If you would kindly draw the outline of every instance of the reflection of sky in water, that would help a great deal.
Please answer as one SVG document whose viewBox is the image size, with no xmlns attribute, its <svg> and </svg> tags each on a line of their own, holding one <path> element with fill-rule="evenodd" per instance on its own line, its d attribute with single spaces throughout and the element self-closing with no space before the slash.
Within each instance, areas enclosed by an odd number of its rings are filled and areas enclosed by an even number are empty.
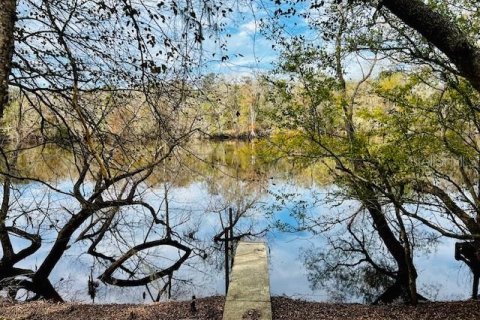
<svg viewBox="0 0 480 320">
<path fill-rule="evenodd" d="M 326 293 L 321 290 L 312 291 L 307 280 L 307 273 L 301 257 L 301 250 L 315 246 L 320 251 L 324 242 L 319 236 L 313 236 L 305 232 L 293 234 L 270 230 L 266 237 L 270 251 L 270 278 L 272 295 L 286 295 L 292 297 L 323 301 L 328 300 Z M 464 264 L 453 260 L 454 240 L 444 240 L 438 246 L 437 250 L 427 257 L 416 257 L 416 264 L 419 272 L 418 285 L 421 293 L 425 287 L 432 292 L 438 289 L 437 299 L 442 300 L 468 298 L 471 286 L 469 271 Z M 189 217 L 188 223 L 179 227 L 187 230 L 190 223 L 200 227 L 196 237 L 210 241 L 220 230 L 217 214 L 210 212 L 215 205 L 223 201 L 222 196 L 209 194 L 205 183 L 194 183 L 186 187 L 171 189 L 169 195 L 172 217 Z M 87 281 L 92 261 L 91 257 L 81 253 L 85 247 L 79 244 L 74 244 L 57 266 L 52 274 L 51 279 L 62 295 L 68 300 L 90 301 L 87 295 Z M 179 285 L 181 290 L 173 289 L 178 299 L 187 299 L 192 295 L 199 297 L 224 293 L 223 270 L 202 261 L 198 258 L 193 258 L 174 275 L 178 278 L 191 280 L 191 284 L 185 286 Z M 144 288 L 118 288 L 101 284 L 97 298 L 98 302 L 141 302 Z M 245 226 L 252 225 L 259 230 L 270 222 L 262 213 L 262 208 L 256 211 L 251 210 L 242 222 Z M 50 246 L 43 246 L 38 253 L 28 260 L 18 264 L 19 267 L 29 267 L 40 264 Z M 277 213 L 276 218 L 280 218 L 283 222 L 294 223 L 288 213 L 289 203 L 285 203 L 285 209 Z M 260 208 L 268 207 L 274 200 L 270 195 L 257 195 L 257 201 L 262 204 Z M 309 190 L 298 188 L 295 191 L 301 193 L 305 199 L 309 199 Z M 341 210 L 340 208 L 330 209 L 321 206 L 314 209 L 318 212 L 325 210 Z M 159 188 L 153 192 L 150 200 L 154 201 L 153 193 L 162 194 L 163 189 Z M 24 246 L 24 241 L 16 239 L 15 247 Z M 279 187 L 270 185 L 270 190 L 278 191 Z M 136 244 L 141 243 L 140 237 Z M 99 275 L 100 269 L 94 275 Z"/>
</svg>

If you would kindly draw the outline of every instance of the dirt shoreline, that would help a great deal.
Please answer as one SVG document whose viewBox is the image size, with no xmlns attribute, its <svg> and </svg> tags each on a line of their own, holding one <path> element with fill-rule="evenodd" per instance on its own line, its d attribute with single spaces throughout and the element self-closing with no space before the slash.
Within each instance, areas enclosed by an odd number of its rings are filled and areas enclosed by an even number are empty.
<svg viewBox="0 0 480 320">
<path fill-rule="evenodd" d="M 144 305 L 136 304 L 112 304 L 98 305 L 74 303 L 55 304 L 45 302 L 13 303 L 4 301 L 0 303 L 0 319 L 32 319 L 37 320 L 56 319 L 67 320 L 90 319 L 148 319 L 177 320 L 197 319 L 222 320 L 224 297 L 219 297 L 198 298 L 196 304 L 197 312 L 191 312 L 190 301 L 157 303 Z M 324 319 L 335 320 L 366 319 L 439 320 L 447 319 L 464 320 L 480 319 L 480 301 L 472 301 L 432 302 L 422 304 L 416 307 L 401 305 L 391 305 L 373 306 L 357 304 L 343 304 L 310 302 L 282 297 L 272 297 L 272 303 L 273 319 L 303 320 L 310 319 L 320 320 Z"/>
</svg>

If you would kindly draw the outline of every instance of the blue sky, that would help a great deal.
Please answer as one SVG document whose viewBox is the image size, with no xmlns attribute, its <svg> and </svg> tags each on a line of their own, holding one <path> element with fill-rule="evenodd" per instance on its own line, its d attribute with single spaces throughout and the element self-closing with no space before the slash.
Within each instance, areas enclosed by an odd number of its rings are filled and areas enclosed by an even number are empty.
<svg viewBox="0 0 480 320">
<path fill-rule="evenodd" d="M 232 13 L 224 17 L 214 17 L 214 24 L 224 26 L 219 35 L 211 34 L 211 38 L 207 38 L 202 45 L 203 57 L 207 62 L 201 72 L 207 73 L 211 72 L 223 75 L 228 78 L 240 78 L 244 76 L 252 76 L 271 71 L 279 53 L 272 48 L 276 41 L 267 39 L 260 30 L 262 19 L 277 28 L 282 30 L 291 35 L 303 34 L 310 38 L 314 38 L 318 35 L 307 27 L 307 21 L 298 14 L 302 12 L 308 4 L 300 3 L 298 7 L 297 15 L 279 20 L 269 20 L 273 10 L 280 8 L 269 0 L 263 1 L 236 1 Z M 174 20 L 161 26 L 166 28 L 162 31 L 171 36 L 177 35 L 185 27 L 181 20 Z M 359 78 L 361 73 L 359 65 L 356 61 L 349 61 L 348 65 L 349 73 L 346 77 Z M 171 67 L 172 61 L 167 61 L 163 54 L 154 58 L 158 62 L 166 61 Z M 215 40 L 226 41 L 226 50 L 221 49 Z M 23 15 L 27 15 L 25 3 L 21 2 L 19 7 Z M 93 59 L 81 57 L 91 64 L 90 69 L 96 63 Z M 135 48 L 127 46 L 132 55 L 136 55 Z M 161 49 L 162 41 L 151 52 L 155 52 Z M 222 62 L 221 57 L 225 54 L 229 56 L 228 60 Z M 203 21 L 207 30 L 209 22 Z M 34 29 L 39 26 L 30 26 Z M 151 28 L 157 28 L 153 24 Z M 123 68 L 129 68 L 126 64 Z M 192 45 L 190 50 L 196 46 Z M 186 46 L 191 47 L 191 43 Z"/>
<path fill-rule="evenodd" d="M 266 12 L 253 7 L 245 7 L 241 10 L 235 13 L 233 17 L 227 18 L 225 22 L 226 26 L 220 37 L 227 42 L 226 51 L 222 51 L 212 39 L 208 39 L 204 44 L 205 56 L 207 63 L 206 69 L 210 72 L 224 75 L 230 77 L 238 78 L 244 76 L 251 76 L 257 73 L 261 73 L 266 72 L 272 69 L 272 63 L 278 58 L 278 53 L 272 49 L 273 42 L 260 33 L 260 20 Z M 220 61 L 222 54 L 227 54 L 229 58 L 227 61 Z M 211 57 L 214 52 L 216 57 Z M 231 37 L 225 37 L 228 33 Z"/>
<path fill-rule="evenodd" d="M 270 72 L 273 68 L 276 61 L 279 57 L 279 52 L 273 48 L 275 41 L 267 38 L 262 32 L 261 27 L 261 19 L 269 19 L 267 11 L 272 8 L 260 8 L 253 6 L 237 13 L 225 22 L 227 26 L 221 36 L 222 38 L 227 34 L 232 35 L 226 39 L 227 43 L 227 50 L 223 51 L 210 39 L 203 44 L 204 56 L 207 62 L 205 71 L 223 75 L 227 78 L 238 79 L 245 76 L 249 77 L 264 73 Z M 362 74 L 367 72 L 371 64 L 369 60 L 374 55 L 366 53 L 363 58 L 358 56 L 352 56 L 345 61 L 346 65 L 347 79 L 357 80 L 362 78 Z M 290 36 L 302 33 L 308 37 L 313 38 L 319 37 L 313 30 L 308 28 L 306 20 L 298 16 L 291 18 L 283 18 L 279 23 L 278 28 L 282 28 Z M 379 70 L 387 66 L 385 62 L 379 61 L 374 69 L 373 75 L 378 74 Z M 220 61 L 222 54 L 227 54 L 229 58 L 227 61 Z M 212 58 L 212 53 L 216 54 Z"/>
</svg>

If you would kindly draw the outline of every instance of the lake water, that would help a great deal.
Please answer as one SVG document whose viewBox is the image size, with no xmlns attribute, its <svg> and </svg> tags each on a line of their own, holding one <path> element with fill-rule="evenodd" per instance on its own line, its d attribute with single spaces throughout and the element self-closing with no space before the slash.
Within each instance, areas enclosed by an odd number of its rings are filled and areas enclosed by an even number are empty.
<svg viewBox="0 0 480 320">
<path fill-rule="evenodd" d="M 308 231 L 290 232 L 280 230 L 274 225 L 299 226 L 298 221 L 292 217 L 292 213 L 298 214 L 299 202 L 305 214 L 304 219 L 315 219 L 356 210 L 355 202 L 333 202 L 329 200 L 335 188 L 329 184 L 328 177 L 321 176 L 319 168 L 311 167 L 299 167 L 287 161 L 268 162 L 261 159 L 255 151 L 258 145 L 238 142 L 234 143 L 202 143 L 185 150 L 188 156 L 174 160 L 176 164 L 169 164 L 157 175 L 162 177 L 152 181 L 149 189 L 142 196 L 161 212 L 165 212 L 167 205 L 172 225 L 176 232 L 188 239 L 198 255 L 194 255 L 174 275 L 172 297 L 176 299 L 189 299 L 193 294 L 198 297 L 224 294 L 223 254 L 221 248 L 211 239 L 222 230 L 222 221 L 226 220 L 228 208 L 232 208 L 235 214 L 241 213 L 241 218 L 235 228 L 235 234 L 246 232 L 259 235 L 249 239 L 266 241 L 269 248 L 271 294 L 326 302 L 331 299 L 324 287 L 312 291 L 302 253 L 313 248 L 319 252 L 326 251 L 326 234 L 317 234 Z M 468 298 L 471 285 L 470 274 L 465 265 L 454 260 L 454 240 L 441 240 L 428 256 L 420 252 L 415 259 L 419 274 L 418 285 L 420 292 L 439 300 L 462 299 Z M 86 244 L 74 243 L 52 273 L 51 280 L 67 300 L 90 302 L 87 292 L 87 279 L 91 272 L 97 277 L 104 268 L 85 253 Z M 144 299 L 145 288 L 119 288 L 100 284 L 96 302 L 151 302 L 148 296 Z M 124 228 L 130 243 L 139 244 L 146 236 L 142 215 L 125 212 L 118 228 Z M 179 257 L 176 250 L 161 248 L 147 252 L 152 263 L 146 263 L 142 268 L 166 266 Z M 44 238 L 46 244 L 37 254 L 17 266 L 33 267 L 41 262 L 54 238 L 56 233 L 46 231 Z M 38 184 L 27 184 L 18 188 L 37 198 L 46 190 Z M 48 199 L 60 209 L 68 206 L 60 195 L 49 193 Z M 59 179 L 58 185 L 66 190 L 71 189 L 71 183 L 64 177 Z M 163 286 L 160 282 L 149 287 L 155 296 L 155 287 Z M 103 245 L 103 249 L 108 251 L 112 243 Z M 22 240 L 16 239 L 16 246 L 22 246 Z M 206 259 L 200 258 L 204 253 L 208 254 Z M 359 301 L 353 298 L 349 301 Z"/>
</svg>

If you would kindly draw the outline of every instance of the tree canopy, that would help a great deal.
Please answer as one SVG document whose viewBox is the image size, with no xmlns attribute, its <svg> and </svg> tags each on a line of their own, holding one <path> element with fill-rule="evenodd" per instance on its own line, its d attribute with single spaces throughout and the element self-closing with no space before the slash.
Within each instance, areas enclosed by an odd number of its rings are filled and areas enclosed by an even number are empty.
<svg viewBox="0 0 480 320">
<path fill-rule="evenodd" d="M 151 181 L 168 174 L 169 160 L 184 164 L 186 146 L 193 138 L 242 139 L 269 138 L 264 156 L 267 160 L 286 158 L 303 165 L 323 163 L 334 184 L 339 187 L 338 198 L 358 201 L 358 209 L 341 217 L 319 217 L 309 229 L 319 233 L 338 226 L 345 232 L 328 240 L 332 250 L 321 255 L 312 252 L 308 258 L 312 281 L 319 283 L 336 279 L 347 288 L 360 278 L 367 279 L 367 287 L 356 287 L 373 302 L 390 302 L 400 298 L 415 305 L 424 296 L 418 292 L 415 253 L 425 249 L 440 236 L 460 240 L 455 258 L 466 262 L 474 274 L 473 297 L 477 297 L 480 274 L 480 153 L 479 138 L 480 50 L 478 4 L 471 0 L 453 1 L 389 0 L 255 1 L 261 31 L 280 55 L 273 68 L 263 75 L 235 81 L 210 73 L 204 47 L 214 46 L 220 50 L 211 55 L 221 62 L 227 61 L 231 22 L 240 17 L 232 9 L 240 2 L 200 0 L 162 1 L 132 0 L 5 0 L 0 15 L 0 112 L 2 127 L 0 146 L 2 193 L 0 212 L 0 284 L 14 298 L 24 289 L 29 299 L 63 300 L 49 279 L 56 265 L 75 242 L 89 243 L 87 253 L 104 269 L 96 276 L 105 283 L 120 286 L 147 286 L 158 279 L 166 279 L 165 292 L 175 272 L 193 255 L 206 257 L 206 250 L 195 239 L 193 231 L 186 234 L 169 219 L 167 186 L 164 191 L 165 215 L 150 203 Z M 68 181 L 47 178 L 23 165 L 38 158 L 50 158 L 62 154 L 52 165 L 68 172 Z M 166 245 L 179 253 L 177 261 L 160 268 L 146 253 Z M 45 237 L 54 239 L 36 266 L 18 267 L 45 247 Z M 141 239 L 133 235 L 139 220 L 148 231 Z M 38 193 L 26 192 L 21 183 L 29 183 Z M 58 205 L 57 197 L 68 198 L 68 205 Z M 20 248 L 13 242 L 20 237 L 27 245 Z M 250 207 L 249 200 L 237 207 Z M 345 278 L 345 270 L 355 271 Z"/>
</svg>

